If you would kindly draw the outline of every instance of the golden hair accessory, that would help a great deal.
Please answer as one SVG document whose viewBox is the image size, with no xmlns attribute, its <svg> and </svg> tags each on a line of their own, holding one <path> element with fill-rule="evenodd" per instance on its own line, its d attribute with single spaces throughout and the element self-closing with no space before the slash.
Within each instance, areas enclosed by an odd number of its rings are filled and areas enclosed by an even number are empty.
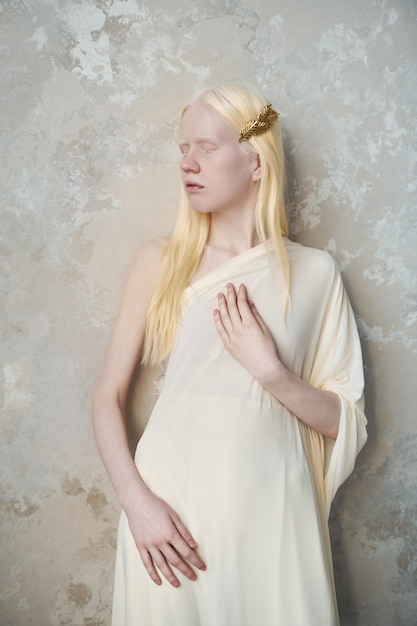
<svg viewBox="0 0 417 626">
<path fill-rule="evenodd" d="M 240 133 L 239 142 L 250 140 L 250 137 L 260 135 L 268 131 L 274 123 L 279 118 L 279 113 L 272 109 L 272 104 L 266 104 L 260 111 L 256 119 L 248 122 L 240 129 Z"/>
</svg>

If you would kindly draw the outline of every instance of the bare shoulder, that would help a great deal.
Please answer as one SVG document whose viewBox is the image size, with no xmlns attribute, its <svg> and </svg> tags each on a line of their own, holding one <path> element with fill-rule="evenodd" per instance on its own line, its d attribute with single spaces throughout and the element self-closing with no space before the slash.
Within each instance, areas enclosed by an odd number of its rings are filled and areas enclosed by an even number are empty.
<svg viewBox="0 0 417 626">
<path fill-rule="evenodd" d="M 169 242 L 169 237 L 157 237 L 145 241 L 141 244 L 136 254 L 135 258 L 134 263 L 147 262 L 151 262 L 155 263 L 159 265 L 161 258 L 163 252 Z"/>
<path fill-rule="evenodd" d="M 130 274 L 130 278 L 134 280 L 140 279 L 140 280 L 149 284 L 154 284 L 157 280 L 163 252 L 169 241 L 169 237 L 157 237 L 143 242 L 138 249 L 132 264 Z"/>
</svg>

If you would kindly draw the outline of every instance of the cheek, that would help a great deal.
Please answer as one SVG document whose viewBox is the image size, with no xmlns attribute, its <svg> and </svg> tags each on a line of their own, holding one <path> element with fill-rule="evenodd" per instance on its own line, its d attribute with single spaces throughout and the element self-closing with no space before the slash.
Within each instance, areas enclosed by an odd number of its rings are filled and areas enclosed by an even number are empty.
<svg viewBox="0 0 417 626">
<path fill-rule="evenodd" d="M 250 163 L 246 156 L 239 152 L 233 154 L 221 164 L 219 170 L 225 175 L 234 180 L 236 179 L 245 180 L 251 177 L 251 170 Z"/>
<path fill-rule="evenodd" d="M 253 182 L 252 169 L 249 165 L 247 160 L 244 162 L 236 163 L 230 175 L 234 181 L 236 186 L 247 187 Z"/>
</svg>

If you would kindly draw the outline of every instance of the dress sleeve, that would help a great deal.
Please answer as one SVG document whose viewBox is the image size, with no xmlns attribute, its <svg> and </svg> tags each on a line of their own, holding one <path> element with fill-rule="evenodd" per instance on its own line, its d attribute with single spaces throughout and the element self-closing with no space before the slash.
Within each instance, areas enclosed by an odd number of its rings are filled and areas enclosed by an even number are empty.
<svg viewBox="0 0 417 626">
<path fill-rule="evenodd" d="M 323 494 L 328 514 L 333 499 L 339 487 L 353 471 L 356 457 L 367 440 L 366 426 L 367 422 L 364 412 L 364 380 L 362 355 L 358 332 L 353 312 L 345 290 L 339 269 L 330 255 L 326 255 L 329 260 L 330 272 L 326 273 L 327 290 L 318 331 L 318 338 L 309 382 L 316 387 L 337 393 L 341 402 L 341 411 L 338 435 L 335 441 L 311 433 L 309 439 L 310 452 L 315 466 L 315 473 L 320 470 Z M 316 467 L 319 459 L 321 468 Z"/>
</svg>

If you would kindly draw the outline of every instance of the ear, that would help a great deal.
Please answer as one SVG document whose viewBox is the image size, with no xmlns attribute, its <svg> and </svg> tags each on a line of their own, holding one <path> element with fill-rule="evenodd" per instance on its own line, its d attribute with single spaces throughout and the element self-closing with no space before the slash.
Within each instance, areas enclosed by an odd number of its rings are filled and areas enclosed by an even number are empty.
<svg viewBox="0 0 417 626">
<path fill-rule="evenodd" d="M 253 164 L 252 179 L 254 182 L 258 182 L 261 178 L 261 165 L 260 158 L 258 154 L 257 153 L 254 157 Z"/>
</svg>

